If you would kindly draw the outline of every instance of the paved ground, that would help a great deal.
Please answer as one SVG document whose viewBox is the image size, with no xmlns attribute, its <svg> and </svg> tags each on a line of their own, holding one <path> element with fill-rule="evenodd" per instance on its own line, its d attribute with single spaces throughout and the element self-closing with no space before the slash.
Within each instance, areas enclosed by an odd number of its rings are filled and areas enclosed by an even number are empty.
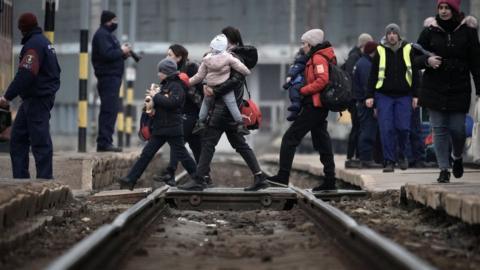
<svg viewBox="0 0 480 270">
<path fill-rule="evenodd" d="M 406 198 L 427 206 L 440 210 L 445 210 L 449 215 L 460 218 L 464 221 L 471 224 L 480 224 L 480 169 L 466 169 L 464 176 L 460 179 L 455 179 L 452 175 L 451 183 L 447 184 L 438 184 L 436 181 L 440 170 L 434 168 L 426 169 L 410 169 L 403 171 L 397 168 L 394 173 L 383 173 L 381 169 L 345 169 L 344 164 L 345 160 L 345 156 L 341 155 L 335 155 L 337 177 L 342 179 L 347 182 L 358 186 L 368 191 L 373 192 L 391 190 L 399 190 L 403 187 Z M 304 171 L 317 175 L 323 175 L 322 168 L 318 155 L 296 155 L 293 164 L 293 169 Z M 271 163 L 278 163 L 279 155 L 271 154 L 261 156 L 260 161 Z"/>
</svg>

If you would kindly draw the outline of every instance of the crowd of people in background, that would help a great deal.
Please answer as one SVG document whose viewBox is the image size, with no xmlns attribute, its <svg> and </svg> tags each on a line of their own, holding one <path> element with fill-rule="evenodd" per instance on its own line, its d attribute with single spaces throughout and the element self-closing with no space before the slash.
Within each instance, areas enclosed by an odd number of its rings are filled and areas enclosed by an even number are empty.
<svg viewBox="0 0 480 270">
<path fill-rule="evenodd" d="M 178 188 L 188 190 L 201 190 L 212 185 L 210 167 L 217 144 L 224 133 L 233 148 L 241 155 L 253 175 L 253 183 L 244 191 L 255 191 L 266 188 L 271 184 L 287 186 L 296 149 L 307 133 L 311 133 L 313 147 L 318 152 L 324 174 L 312 191 L 336 189 L 335 166 L 331 140 L 327 128 L 329 110 L 322 105 L 321 93 L 328 87 L 330 76 L 329 65 L 338 63 L 335 52 L 322 29 L 310 29 L 301 36 L 301 48 L 288 72 L 283 88 L 288 90 L 290 101 L 287 120 L 293 122 L 282 137 L 278 172 L 268 177 L 262 172 L 255 154 L 244 137 L 249 134 L 239 108 L 243 101 L 246 77 L 257 62 L 257 52 L 254 46 L 244 46 L 240 30 L 228 26 L 212 39 L 209 50 L 199 66 L 188 59 L 188 50 L 178 43 L 168 47 L 167 57 L 158 63 L 159 88 L 149 88 L 146 94 L 152 98 L 155 113 L 151 115 L 151 135 L 139 158 L 128 174 L 118 180 L 122 188 L 132 189 L 160 147 L 166 143 L 170 146 L 169 166 L 153 179 L 175 186 L 175 172 L 179 160 L 190 175 L 190 179 Z M 475 84 L 477 99 L 480 94 L 480 49 L 477 20 L 460 12 L 461 0 L 437 0 L 437 15 L 426 20 L 424 28 L 415 44 L 404 39 L 400 27 L 394 23 L 388 24 L 381 40 L 377 44 L 370 34 L 364 33 L 358 37 L 358 42 L 349 54 L 343 69 L 352 77 L 353 99 L 348 108 L 352 122 L 345 168 L 383 168 L 384 173 L 393 173 L 396 166 L 405 171 L 408 167 L 426 167 L 433 165 L 425 160 L 425 146 L 423 142 L 420 107 L 428 113 L 432 132 L 436 159 L 440 172 L 437 181 L 441 183 L 449 182 L 451 173 L 458 179 L 463 176 L 463 155 L 466 137 L 465 120 L 471 101 L 471 74 Z M 52 179 L 52 145 L 49 132 L 50 111 L 60 84 L 60 70 L 53 47 L 43 35 L 34 14 L 26 13 L 20 16 L 18 27 L 23 36 L 18 71 L 4 96 L 0 97 L 0 107 L 8 107 L 10 101 L 19 95 L 23 100 L 13 125 L 10 151 L 14 178 L 29 178 L 28 155 L 30 144 L 37 164 L 37 178 Z M 132 52 L 128 45 L 119 43 L 114 34 L 118 21 L 114 12 L 103 11 L 100 26 L 92 39 L 92 62 L 98 82 L 98 91 L 101 102 L 96 152 L 118 152 L 123 150 L 114 146 L 112 137 L 118 110 L 119 89 L 124 71 L 124 62 Z M 187 142 L 194 155 L 194 159 L 184 147 Z M 183 81 L 182 73 L 191 79 Z"/>
<path fill-rule="evenodd" d="M 463 155 L 466 138 L 466 120 L 471 101 L 471 74 L 475 85 L 477 100 L 480 93 L 480 47 L 478 39 L 478 23 L 474 17 L 464 15 L 460 10 L 461 0 L 437 0 L 437 16 L 425 19 L 424 28 L 415 45 L 402 38 L 400 27 L 393 23 L 386 26 L 385 35 L 378 45 L 372 41 L 370 35 L 364 34 L 359 36 L 357 45 L 350 53 L 344 67 L 353 77 L 354 99 L 350 110 L 352 123 L 345 168 L 374 168 L 383 167 L 383 172 L 393 172 L 396 166 L 403 170 L 410 167 L 421 168 L 436 166 L 435 164 L 426 160 L 425 145 L 422 133 L 421 114 L 421 106 L 430 121 L 436 160 L 440 171 L 437 181 L 443 184 L 450 181 L 450 167 L 455 178 L 463 177 Z M 375 141 L 380 142 L 383 159 L 381 164 L 374 161 L 373 154 L 377 145 Z M 362 56 L 358 59 L 359 50 Z M 352 68 L 352 62 L 356 62 Z"/>
</svg>

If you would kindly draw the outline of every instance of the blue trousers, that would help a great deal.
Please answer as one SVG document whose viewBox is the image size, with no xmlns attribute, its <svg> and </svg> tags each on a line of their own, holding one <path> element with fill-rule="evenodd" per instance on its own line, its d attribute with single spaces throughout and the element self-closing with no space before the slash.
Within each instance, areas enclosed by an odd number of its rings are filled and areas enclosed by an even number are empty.
<svg viewBox="0 0 480 270">
<path fill-rule="evenodd" d="M 141 154 L 139 158 L 134 165 L 126 177 L 131 181 L 136 182 L 140 177 L 143 173 L 154 156 L 159 149 L 167 142 L 169 145 L 176 158 L 181 161 L 182 165 L 187 171 L 191 175 L 195 174 L 196 170 L 196 163 L 189 154 L 185 147 L 184 142 L 183 136 L 163 136 L 153 135 L 143 149 Z"/>
<path fill-rule="evenodd" d="M 12 128 L 10 146 L 10 152 L 13 174 L 13 178 L 30 178 L 29 169 L 29 154 L 30 146 L 35 160 L 37 174 L 36 178 L 53 179 L 52 166 L 52 158 L 53 154 L 52 143 L 49 128 L 50 112 L 54 103 L 54 97 L 44 97 L 42 98 L 28 98 L 23 101 L 19 108 L 14 122 Z"/>
<path fill-rule="evenodd" d="M 451 149 L 455 157 L 461 157 L 464 150 L 466 137 L 465 122 L 465 113 L 453 112 L 443 112 L 429 109 L 430 120 L 433 131 L 433 135 L 434 147 L 437 160 L 440 169 L 448 169 L 450 166 L 450 153 Z"/>
<path fill-rule="evenodd" d="M 407 156 L 406 147 L 409 142 L 412 107 L 412 96 L 392 97 L 378 93 L 375 93 L 375 101 L 377 110 L 379 126 L 384 158 L 385 161 L 395 162 L 397 159 L 397 138 L 398 140 L 398 149 L 404 158 Z"/>
<path fill-rule="evenodd" d="M 359 128 L 358 143 L 358 151 L 360 160 L 365 161 L 373 161 L 373 151 L 377 135 L 378 124 L 377 120 L 374 116 L 373 108 L 367 108 L 364 101 L 358 101 L 356 105 L 357 111 L 357 116 Z"/>
<path fill-rule="evenodd" d="M 98 128 L 97 147 L 107 147 L 112 146 L 113 142 L 113 136 L 115 125 L 116 120 L 119 109 L 119 91 L 121 84 L 122 77 L 110 76 L 106 76 L 104 77 L 99 77 L 97 86 L 100 99 L 101 103 L 100 107 L 100 111 L 98 121 Z"/>
</svg>

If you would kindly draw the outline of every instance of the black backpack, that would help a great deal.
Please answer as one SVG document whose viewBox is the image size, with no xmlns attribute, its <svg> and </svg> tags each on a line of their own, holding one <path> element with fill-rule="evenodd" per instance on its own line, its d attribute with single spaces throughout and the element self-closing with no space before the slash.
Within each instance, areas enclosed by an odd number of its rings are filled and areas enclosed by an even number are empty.
<svg viewBox="0 0 480 270">
<path fill-rule="evenodd" d="M 341 112 L 347 109 L 351 103 L 353 98 L 352 89 L 352 82 L 351 78 L 348 73 L 335 64 L 326 57 L 322 55 L 328 62 L 329 72 L 329 82 L 323 91 L 321 92 L 320 97 L 322 105 L 329 110 L 335 112 Z"/>
</svg>

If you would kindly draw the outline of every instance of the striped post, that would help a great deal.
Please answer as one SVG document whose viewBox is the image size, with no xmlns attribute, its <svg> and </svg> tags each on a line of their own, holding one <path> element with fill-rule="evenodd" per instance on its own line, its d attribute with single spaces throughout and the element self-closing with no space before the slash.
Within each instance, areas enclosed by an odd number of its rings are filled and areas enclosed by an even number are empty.
<svg viewBox="0 0 480 270">
<path fill-rule="evenodd" d="M 117 116 L 117 129 L 118 147 L 123 147 L 124 141 L 125 122 L 124 115 L 124 107 L 123 103 L 125 94 L 124 87 L 124 83 L 122 79 L 122 83 L 119 90 L 119 100 L 118 105 L 119 103 L 119 108 Z"/>
<path fill-rule="evenodd" d="M 55 9 L 56 1 L 54 0 L 46 0 L 45 3 L 45 11 L 44 30 L 44 34 L 53 45 L 54 42 L 54 38 L 55 18 Z"/>
<path fill-rule="evenodd" d="M 134 91 L 135 69 L 133 66 L 127 68 L 126 76 L 127 82 L 127 91 L 126 104 L 127 102 L 126 111 L 125 131 L 126 135 L 126 147 L 130 147 L 131 141 L 131 136 L 133 128 L 132 127 L 133 123 L 132 119 L 133 113 L 133 107 Z"/>
<path fill-rule="evenodd" d="M 80 41 L 79 66 L 79 90 L 78 113 L 78 152 L 86 152 L 87 123 L 88 113 L 87 89 L 88 81 L 88 23 L 89 5 L 89 1 L 81 1 L 81 18 Z"/>
</svg>

